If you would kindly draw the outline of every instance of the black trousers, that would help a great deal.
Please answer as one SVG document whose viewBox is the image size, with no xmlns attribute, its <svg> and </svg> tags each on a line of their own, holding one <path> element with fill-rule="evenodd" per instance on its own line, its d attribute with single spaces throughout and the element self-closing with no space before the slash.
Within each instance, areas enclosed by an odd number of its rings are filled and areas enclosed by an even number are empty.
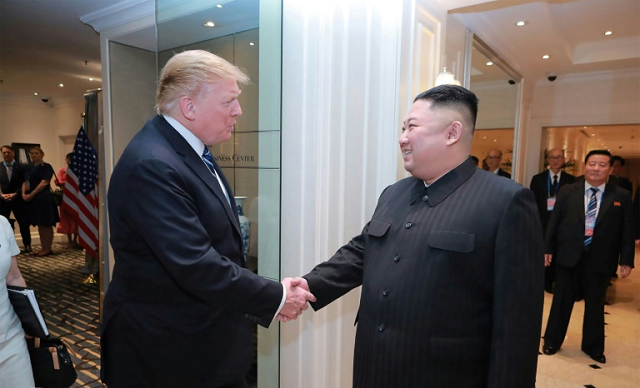
<svg viewBox="0 0 640 388">
<path fill-rule="evenodd" d="M 588 250 L 583 252 L 581 258 L 576 267 L 571 268 L 560 265 L 556 265 L 555 287 L 552 304 L 544 336 L 545 345 L 558 349 L 562 344 L 565 338 L 575 300 L 581 287 L 584 296 L 585 310 L 583 321 L 582 350 L 590 354 L 600 354 L 604 352 L 604 302 L 610 274 L 604 274 L 596 271 L 594 264 L 595 259 Z"/>
<path fill-rule="evenodd" d="M 0 201 L 0 214 L 9 220 L 12 212 L 19 226 L 21 236 L 25 247 L 31 245 L 31 239 L 30 228 L 28 223 L 25 218 L 26 216 L 26 208 L 25 204 L 21 201 L 14 201 L 16 200 L 8 202 L 6 201 Z M 12 228 L 14 228 L 13 221 L 11 224 Z"/>
</svg>

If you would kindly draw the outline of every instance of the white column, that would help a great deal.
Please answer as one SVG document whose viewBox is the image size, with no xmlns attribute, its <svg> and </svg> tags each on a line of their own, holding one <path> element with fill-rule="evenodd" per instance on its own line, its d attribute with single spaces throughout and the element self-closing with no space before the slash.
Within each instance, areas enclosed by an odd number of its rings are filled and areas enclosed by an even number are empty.
<svg viewBox="0 0 640 388">
<path fill-rule="evenodd" d="M 361 229 L 371 216 L 379 195 L 384 188 L 395 181 L 398 147 L 398 91 L 400 43 L 402 32 L 402 1 L 329 1 L 283 0 L 282 178 L 281 276 L 305 275 L 316 264 L 327 259 Z M 281 325 L 280 387 L 350 387 L 352 383 L 352 364 L 355 333 L 354 321 L 359 301 L 359 288 L 318 312 L 308 311 L 299 320 Z"/>
</svg>

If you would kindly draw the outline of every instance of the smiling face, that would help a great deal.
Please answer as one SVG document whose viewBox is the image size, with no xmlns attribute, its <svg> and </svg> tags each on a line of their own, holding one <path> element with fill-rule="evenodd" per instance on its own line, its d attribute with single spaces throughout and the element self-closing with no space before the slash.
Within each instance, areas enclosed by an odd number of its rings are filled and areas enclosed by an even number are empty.
<svg viewBox="0 0 640 388">
<path fill-rule="evenodd" d="M 460 114 L 450 109 L 444 107 L 432 108 L 432 101 L 418 100 L 412 106 L 404 123 L 399 143 L 404 162 L 404 168 L 415 177 L 430 183 L 447 171 L 447 166 L 445 154 L 448 146 L 447 130 L 456 120 L 460 121 Z"/>
<path fill-rule="evenodd" d="M 596 154 L 590 156 L 587 160 L 585 164 L 585 180 L 591 185 L 595 187 L 599 186 L 604 183 L 608 178 L 611 173 L 612 169 L 610 163 L 610 157 L 606 155 Z"/>
<path fill-rule="evenodd" d="M 236 118 L 242 115 L 242 111 L 238 101 L 238 97 L 241 92 L 236 81 L 232 79 L 226 79 L 216 83 L 208 83 L 203 86 L 200 92 L 197 96 L 191 98 L 194 117 L 188 128 L 192 133 L 206 145 L 211 145 L 220 143 L 230 139 L 235 126 L 237 122 Z"/>
</svg>

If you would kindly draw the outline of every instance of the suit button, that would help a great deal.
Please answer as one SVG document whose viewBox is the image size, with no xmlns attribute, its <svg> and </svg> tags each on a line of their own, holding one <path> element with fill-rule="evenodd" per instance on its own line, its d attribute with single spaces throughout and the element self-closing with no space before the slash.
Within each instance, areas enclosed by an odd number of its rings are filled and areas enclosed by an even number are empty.
<svg viewBox="0 0 640 388">
<path fill-rule="evenodd" d="M 384 332 L 386 327 L 385 326 L 384 324 L 380 324 L 378 327 L 379 332 Z"/>
<path fill-rule="evenodd" d="M 412 222 L 407 222 L 405 225 L 406 228 L 408 229 L 412 227 Z"/>
<path fill-rule="evenodd" d="M 428 200 L 428 196 L 426 195 L 425 195 L 422 197 L 422 201 L 425 202 L 429 201 Z"/>
<path fill-rule="evenodd" d="M 399 255 L 397 255 L 392 259 L 396 262 L 399 262 L 401 258 Z"/>
<path fill-rule="evenodd" d="M 384 291 L 383 289 L 382 295 L 386 297 L 387 296 L 388 296 L 390 292 L 389 289 L 385 289 Z"/>
</svg>

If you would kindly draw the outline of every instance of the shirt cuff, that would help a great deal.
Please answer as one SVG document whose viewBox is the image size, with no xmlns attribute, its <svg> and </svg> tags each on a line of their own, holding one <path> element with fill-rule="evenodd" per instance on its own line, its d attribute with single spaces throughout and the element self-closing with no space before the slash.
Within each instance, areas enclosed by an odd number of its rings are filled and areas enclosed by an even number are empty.
<svg viewBox="0 0 640 388">
<path fill-rule="evenodd" d="M 278 308 L 272 320 L 272 321 L 276 319 L 277 315 L 279 314 L 283 307 L 286 300 L 286 289 L 285 285 L 281 283 L 283 290 L 283 294 L 282 299 Z"/>
</svg>

